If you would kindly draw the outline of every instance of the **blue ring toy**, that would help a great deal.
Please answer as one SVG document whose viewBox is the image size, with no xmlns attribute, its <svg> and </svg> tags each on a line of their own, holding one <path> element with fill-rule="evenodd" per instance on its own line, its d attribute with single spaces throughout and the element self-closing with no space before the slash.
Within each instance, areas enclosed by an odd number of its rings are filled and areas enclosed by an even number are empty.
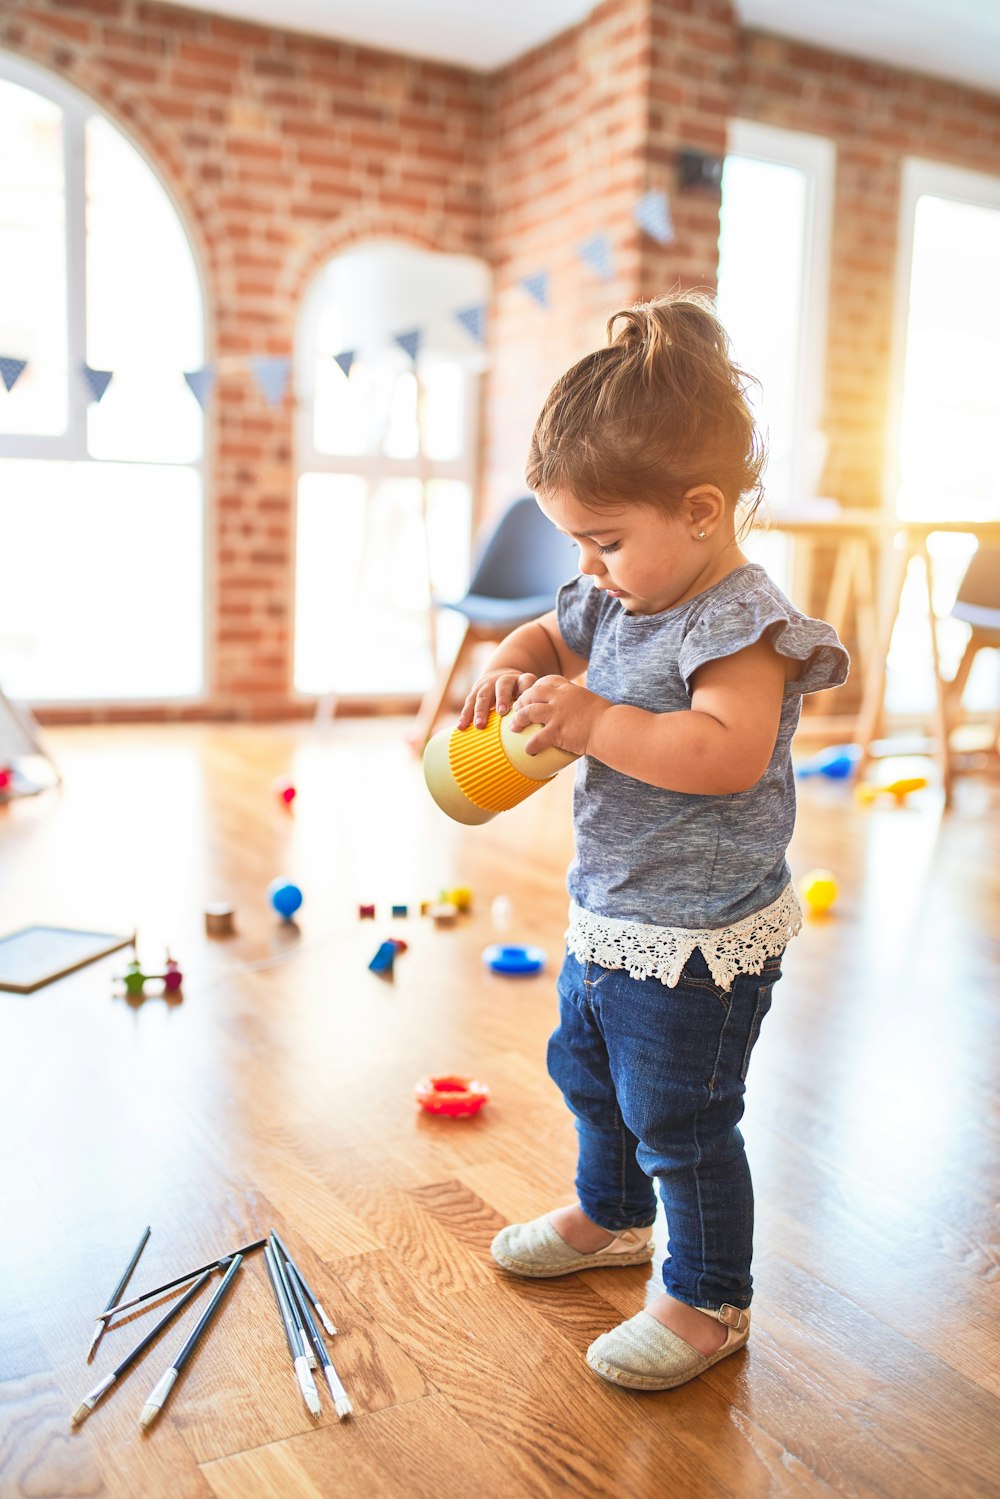
<svg viewBox="0 0 1000 1499">
<path fill-rule="evenodd" d="M 518 946 L 503 944 L 495 944 L 483 950 L 483 962 L 494 972 L 507 975 L 528 975 L 538 973 L 545 966 L 546 956 L 543 950 L 534 946 Z"/>
</svg>

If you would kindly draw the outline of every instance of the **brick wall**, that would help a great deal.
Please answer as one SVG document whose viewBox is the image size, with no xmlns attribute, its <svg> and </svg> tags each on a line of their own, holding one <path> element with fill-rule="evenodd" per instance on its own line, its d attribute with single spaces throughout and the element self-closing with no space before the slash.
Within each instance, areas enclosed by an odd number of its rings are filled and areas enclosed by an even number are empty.
<svg viewBox="0 0 1000 1499">
<path fill-rule="evenodd" d="M 604 341 L 607 316 L 619 306 L 681 286 L 715 287 L 720 196 L 713 190 L 676 193 L 676 153 L 682 147 L 723 156 L 735 60 L 736 33 L 729 5 L 718 0 L 605 0 L 583 24 L 521 58 L 495 77 L 488 125 L 490 241 L 495 269 L 495 296 L 491 326 L 493 351 L 486 458 L 486 503 L 493 509 L 524 489 L 523 471 L 533 422 L 552 382 L 570 363 Z M 636 200 L 650 188 L 667 191 L 676 238 L 664 247 L 637 228 L 631 213 Z M 611 232 L 615 278 L 604 282 L 578 257 L 579 244 L 600 231 Z M 551 273 L 552 310 L 539 309 L 519 283 L 541 268 Z"/>
<path fill-rule="evenodd" d="M 236 355 L 291 354 L 297 308 L 311 275 L 337 250 L 372 235 L 397 237 L 442 250 L 476 254 L 483 252 L 482 154 L 485 82 L 468 72 L 138 0 L 4 0 L 0 10 L 0 47 L 43 65 L 90 96 L 143 150 L 180 205 L 203 271 L 209 329 L 208 358 L 220 363 L 220 379 L 210 409 L 210 619 L 211 702 L 213 710 L 265 716 L 290 709 L 294 468 L 291 399 L 272 410 Z"/>
</svg>

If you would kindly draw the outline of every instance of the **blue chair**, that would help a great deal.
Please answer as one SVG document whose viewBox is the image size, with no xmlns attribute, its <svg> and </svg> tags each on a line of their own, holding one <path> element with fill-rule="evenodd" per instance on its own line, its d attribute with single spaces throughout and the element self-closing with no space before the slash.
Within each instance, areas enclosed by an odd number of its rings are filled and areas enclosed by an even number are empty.
<svg viewBox="0 0 1000 1499">
<path fill-rule="evenodd" d="M 558 586 L 575 575 L 575 558 L 570 544 L 541 513 L 532 495 L 517 498 L 506 509 L 481 548 L 467 593 L 457 601 L 438 601 L 438 607 L 449 609 L 465 617 L 465 629 L 452 662 L 442 669 L 434 685 L 423 698 L 410 739 L 419 749 L 425 744 L 447 702 L 453 683 L 470 664 L 477 647 L 485 643 L 498 643 L 515 628 L 553 609 Z"/>
<path fill-rule="evenodd" d="M 970 626 L 970 635 L 954 678 L 948 685 L 946 701 L 950 726 L 954 727 L 961 717 L 961 702 L 975 656 L 982 649 L 1000 649 L 1000 547 L 980 544 L 970 560 L 950 614 Z M 1000 732 L 998 734 L 994 748 L 1000 746 Z"/>
</svg>

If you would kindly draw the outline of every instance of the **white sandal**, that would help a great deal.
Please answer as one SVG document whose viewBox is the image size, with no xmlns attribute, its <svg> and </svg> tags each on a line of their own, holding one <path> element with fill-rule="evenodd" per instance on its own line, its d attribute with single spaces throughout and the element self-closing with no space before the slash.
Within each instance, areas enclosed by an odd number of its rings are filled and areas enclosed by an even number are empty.
<svg viewBox="0 0 1000 1499">
<path fill-rule="evenodd" d="M 523 1277 L 544 1278 L 560 1276 L 591 1268 L 631 1266 L 647 1263 L 653 1256 L 652 1227 L 629 1228 L 618 1233 L 607 1246 L 593 1253 L 583 1253 L 573 1248 L 557 1233 L 547 1215 L 526 1223 L 509 1225 L 497 1234 L 491 1245 L 491 1253 L 496 1263 L 506 1271 Z"/>
<path fill-rule="evenodd" d="M 704 1356 L 645 1310 L 598 1338 L 587 1348 L 587 1364 L 605 1380 L 628 1388 L 642 1390 L 666 1390 L 688 1382 L 746 1344 L 750 1328 L 750 1312 L 725 1304 L 718 1309 L 695 1308 L 706 1315 L 723 1323 L 727 1329 L 726 1341 L 715 1354 Z"/>
</svg>

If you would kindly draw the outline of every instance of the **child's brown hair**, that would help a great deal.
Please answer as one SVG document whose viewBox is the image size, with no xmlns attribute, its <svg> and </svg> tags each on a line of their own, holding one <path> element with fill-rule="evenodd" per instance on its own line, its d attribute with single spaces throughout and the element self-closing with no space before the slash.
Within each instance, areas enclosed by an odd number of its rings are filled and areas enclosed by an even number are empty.
<svg viewBox="0 0 1000 1499">
<path fill-rule="evenodd" d="M 536 424 L 531 443 L 526 474 L 529 487 L 537 493 L 567 490 L 583 503 L 596 507 L 630 501 L 672 508 L 688 490 L 700 484 L 715 484 L 734 508 L 743 496 L 755 496 L 750 514 L 759 502 L 765 450 L 746 397 L 752 379 L 732 359 L 728 337 L 707 298 L 693 292 L 662 297 L 615 312 L 607 324 L 608 345 L 575 363 L 553 386 Z"/>
</svg>

